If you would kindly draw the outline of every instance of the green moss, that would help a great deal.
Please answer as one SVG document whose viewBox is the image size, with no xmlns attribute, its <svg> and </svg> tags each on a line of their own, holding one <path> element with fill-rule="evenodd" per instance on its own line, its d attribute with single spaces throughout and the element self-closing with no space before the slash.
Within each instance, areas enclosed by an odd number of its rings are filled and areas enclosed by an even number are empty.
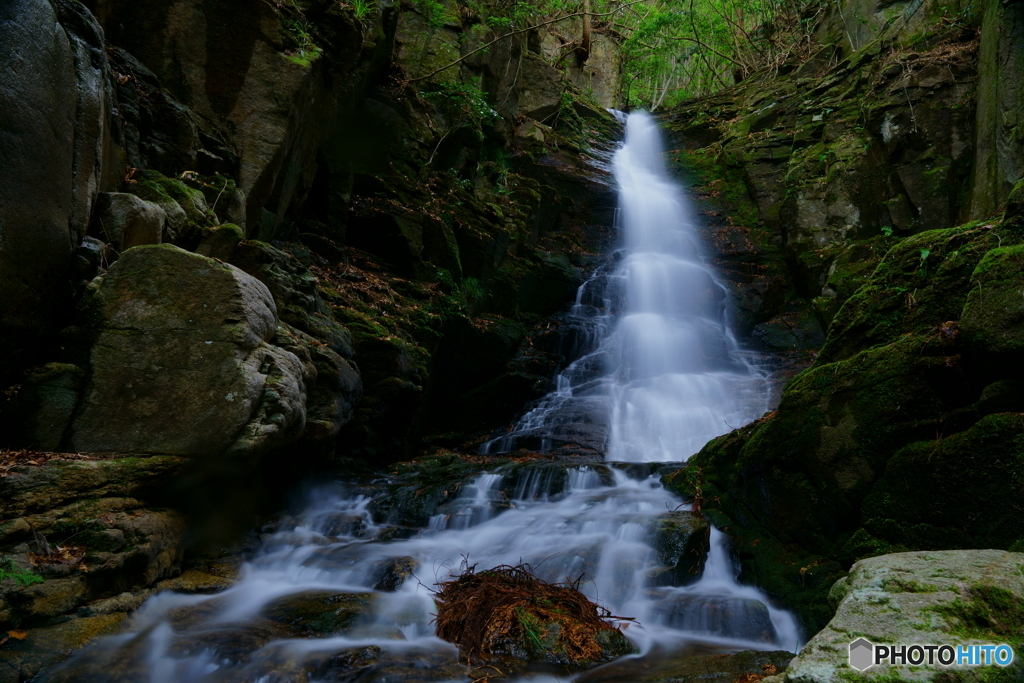
<svg viewBox="0 0 1024 683">
<path fill-rule="evenodd" d="M 1024 515 L 1024 427 L 1018 414 L 997 414 L 984 417 L 968 430 L 945 438 L 910 444 L 894 454 L 883 477 L 864 501 L 862 507 L 865 526 L 875 534 L 917 549 L 988 548 L 1008 548 L 1020 537 L 1019 521 Z M 949 472 L 965 473 L 952 482 Z M 933 505 L 937 497 L 948 502 L 942 506 Z M 918 484 L 910 489 L 905 484 L 908 478 Z"/>
<path fill-rule="evenodd" d="M 975 268 L 986 253 L 1000 242 L 996 232 L 988 227 L 974 223 L 954 228 L 924 232 L 901 241 L 890 249 L 867 281 L 837 312 L 818 360 L 819 364 L 841 359 L 872 345 L 888 343 L 905 333 L 926 334 L 943 322 L 958 320 L 971 287 L 970 283 Z M 927 251 L 927 269 L 922 268 L 922 251 Z"/>
</svg>

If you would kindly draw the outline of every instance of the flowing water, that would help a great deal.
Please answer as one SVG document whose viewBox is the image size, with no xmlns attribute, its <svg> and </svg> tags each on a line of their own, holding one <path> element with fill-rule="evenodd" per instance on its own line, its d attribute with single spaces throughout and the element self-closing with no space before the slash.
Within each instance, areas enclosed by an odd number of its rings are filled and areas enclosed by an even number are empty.
<svg viewBox="0 0 1024 683">
<path fill-rule="evenodd" d="M 727 292 L 704 261 L 687 200 L 665 169 L 660 133 L 654 118 L 642 112 L 628 116 L 626 142 L 615 154 L 612 165 L 619 188 L 618 223 L 625 243 L 609 264 L 581 287 L 569 318 L 586 350 L 557 377 L 557 390 L 542 400 L 508 433 L 482 447 L 482 453 L 497 453 L 527 447 L 544 451 L 564 443 L 580 444 L 606 453 L 608 461 L 684 461 L 713 438 L 754 420 L 768 409 L 770 391 L 764 376 L 748 363 L 729 329 L 725 303 Z"/>
<path fill-rule="evenodd" d="M 712 528 L 708 555 L 699 578 L 672 578 L 658 545 L 659 523 L 687 508 L 662 485 L 658 465 L 627 464 L 684 461 L 710 439 L 757 417 L 766 407 L 768 390 L 762 377 L 745 362 L 727 327 L 724 290 L 702 260 L 682 194 L 664 170 L 657 126 L 646 113 L 628 118 L 626 142 L 614 156 L 624 248 L 582 288 L 572 314 L 583 328 L 580 356 L 559 375 L 557 390 L 530 410 L 511 431 L 483 448 L 492 454 L 527 444 L 540 449 L 571 442 L 607 451 L 607 463 L 520 463 L 463 480 L 454 499 L 433 510 L 425 529 L 400 529 L 379 502 L 385 488 L 327 485 L 310 495 L 306 509 L 266 536 L 231 588 L 212 596 L 165 593 L 152 598 L 136 613 L 129 633 L 103 639 L 50 676 L 53 681 L 259 682 L 355 680 L 376 682 L 467 680 L 454 647 L 433 636 L 433 587 L 467 564 L 481 568 L 529 563 L 543 580 L 573 583 L 616 615 L 637 620 L 620 624 L 641 653 L 672 652 L 696 643 L 719 651 L 797 649 L 798 631 L 790 614 L 772 607 L 757 589 L 739 585 L 724 535 Z M 339 615 L 352 602 L 363 606 L 341 636 L 311 637 L 326 606 Z M 309 603 L 320 606 L 316 618 L 304 618 Z"/>
</svg>

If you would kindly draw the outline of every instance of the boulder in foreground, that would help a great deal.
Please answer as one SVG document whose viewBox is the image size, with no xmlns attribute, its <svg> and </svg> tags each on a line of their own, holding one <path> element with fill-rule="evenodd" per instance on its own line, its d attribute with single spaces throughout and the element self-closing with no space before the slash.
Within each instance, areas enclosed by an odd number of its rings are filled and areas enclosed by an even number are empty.
<svg viewBox="0 0 1024 683">
<path fill-rule="evenodd" d="M 929 683 L 1024 680 L 1024 667 L 1021 662 L 1024 627 L 1024 554 L 995 550 L 959 550 L 897 553 L 865 559 L 855 564 L 848 576 L 835 584 L 830 597 L 839 603 L 836 615 L 825 629 L 813 637 L 781 676 L 765 679 L 764 683 L 837 683 L 849 681 L 920 681 Z M 1015 663 L 1006 669 L 998 666 L 961 667 L 921 666 L 874 666 L 860 673 L 849 666 L 849 643 L 862 637 L 874 644 L 901 645 L 1011 644 L 1016 652 Z"/>
</svg>

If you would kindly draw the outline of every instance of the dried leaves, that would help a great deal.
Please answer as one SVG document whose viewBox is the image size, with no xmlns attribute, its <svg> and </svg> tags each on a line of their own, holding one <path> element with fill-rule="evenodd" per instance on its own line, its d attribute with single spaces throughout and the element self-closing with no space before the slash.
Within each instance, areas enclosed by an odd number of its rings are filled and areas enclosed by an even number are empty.
<svg viewBox="0 0 1024 683">
<path fill-rule="evenodd" d="M 21 640 L 25 640 L 28 636 L 27 632 L 21 630 L 16 629 L 7 631 L 5 636 L 0 637 L 0 647 L 10 639 Z"/>
<path fill-rule="evenodd" d="M 596 639 L 598 632 L 613 628 L 606 620 L 614 618 L 573 587 L 546 583 L 532 575 L 529 565 L 504 566 L 478 572 L 467 566 L 459 577 L 441 584 L 435 599 L 438 604 L 436 633 L 439 637 L 458 645 L 471 660 L 482 660 L 486 654 L 511 654 L 514 649 L 532 650 L 557 649 L 563 652 L 572 663 L 601 660 L 602 650 Z M 550 630 L 557 633 L 552 642 L 546 625 L 557 624 L 559 628 Z"/>
<path fill-rule="evenodd" d="M 32 565 L 37 567 L 43 565 L 68 565 L 72 566 L 81 564 L 85 557 L 86 551 L 85 547 L 79 546 L 55 546 L 52 548 L 48 548 L 50 552 L 46 553 L 28 553 L 28 560 Z M 84 571 L 87 568 L 83 565 L 79 568 Z"/>
<path fill-rule="evenodd" d="M 0 479 L 8 476 L 14 467 L 26 465 L 41 465 L 50 460 L 97 460 L 96 456 L 79 453 L 61 453 L 43 452 L 23 449 L 21 450 L 0 450 Z"/>
</svg>

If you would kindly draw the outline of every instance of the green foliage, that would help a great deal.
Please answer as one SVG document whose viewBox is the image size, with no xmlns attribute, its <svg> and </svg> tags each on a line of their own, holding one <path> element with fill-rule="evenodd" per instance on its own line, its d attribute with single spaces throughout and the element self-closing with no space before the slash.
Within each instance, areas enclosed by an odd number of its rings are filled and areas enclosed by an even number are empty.
<svg viewBox="0 0 1024 683">
<path fill-rule="evenodd" d="M 777 0 L 651 0 L 612 20 L 614 28 L 625 36 L 622 47 L 628 104 L 654 109 L 672 105 L 690 97 L 710 93 L 748 78 L 755 73 L 773 74 L 790 59 L 808 57 L 814 49 L 814 33 L 825 4 L 812 0 L 804 0 L 790 3 Z"/>
<path fill-rule="evenodd" d="M 375 7 L 375 4 L 373 0 L 352 0 L 352 4 L 353 10 L 357 18 L 362 21 L 366 18 Z"/>
<path fill-rule="evenodd" d="M 446 9 L 444 4 L 438 0 L 416 0 L 415 6 L 419 12 L 423 14 L 430 26 L 437 27 L 443 26 L 446 13 Z"/>
<path fill-rule="evenodd" d="M 8 559 L 0 563 L 0 582 L 8 580 L 12 580 L 19 585 L 24 587 L 43 582 L 43 578 L 33 572 L 20 569 L 14 564 L 12 560 Z"/>
<path fill-rule="evenodd" d="M 473 303 L 477 303 L 483 300 L 486 296 L 486 291 L 478 279 L 471 277 L 467 277 L 462 281 L 461 292 L 467 302 Z"/>
<path fill-rule="evenodd" d="M 492 122 L 499 117 L 498 113 L 489 105 L 483 92 L 476 85 L 451 82 L 432 84 L 428 90 L 421 91 L 422 96 L 444 114 L 456 118 L 466 117 L 478 128 L 486 123 Z"/>
</svg>

